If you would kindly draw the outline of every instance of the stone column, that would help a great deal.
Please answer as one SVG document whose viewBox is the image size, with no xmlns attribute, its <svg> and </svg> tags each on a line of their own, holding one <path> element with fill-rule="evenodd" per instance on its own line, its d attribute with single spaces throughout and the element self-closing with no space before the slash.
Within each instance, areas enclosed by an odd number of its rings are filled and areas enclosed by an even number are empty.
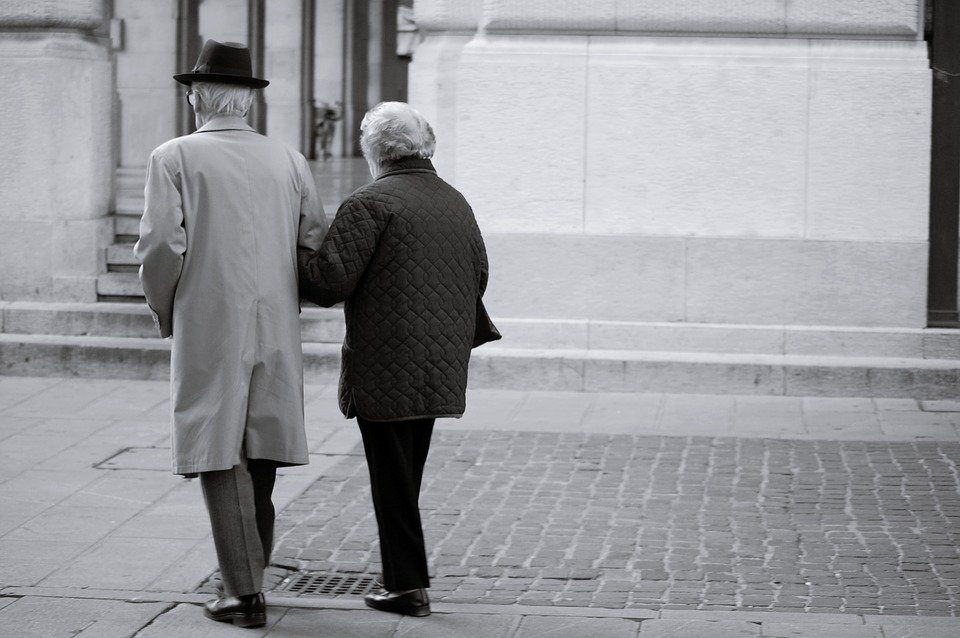
<svg viewBox="0 0 960 638">
<path fill-rule="evenodd" d="M 0 300 L 96 301 L 96 276 L 104 267 L 102 251 L 112 237 L 111 219 L 107 215 L 111 207 L 114 140 L 111 124 L 113 95 L 113 68 L 107 39 L 93 34 L 107 18 L 103 0 L 8 0 L 0 8 L 0 137 L 5 145 L 0 164 Z"/>
<path fill-rule="evenodd" d="M 120 115 L 120 167 L 139 176 L 142 188 L 143 171 L 150 153 L 154 148 L 177 135 L 177 109 L 186 89 L 171 79 L 175 73 L 188 70 L 176 69 L 178 0 L 154 0 L 148 3 L 137 0 L 114 0 L 114 17 L 122 20 L 123 28 L 122 48 L 116 53 L 117 75 L 117 87 Z"/>
<path fill-rule="evenodd" d="M 315 27 L 314 90 L 314 100 L 318 108 L 323 108 L 323 104 L 335 105 L 338 100 L 344 108 L 344 29 L 345 11 L 342 3 L 318 2 Z M 332 150 L 335 157 L 343 154 L 344 144 L 343 122 L 337 122 Z M 316 153 L 320 154 L 319 141 L 316 141 Z"/>
<path fill-rule="evenodd" d="M 481 33 L 460 51 L 453 90 L 435 89 L 431 103 L 456 104 L 439 121 L 456 121 L 455 181 L 474 207 L 492 248 L 491 304 L 502 316 L 707 324 L 899 327 L 919 328 L 925 325 L 930 105 L 930 79 L 918 0 L 827 1 L 601 0 L 584 4 L 543 0 L 497 0 L 484 2 Z"/>
<path fill-rule="evenodd" d="M 283 142 L 292 148 L 305 151 L 310 149 L 301 149 L 301 77 L 302 5 L 301 0 L 272 0 L 266 3 L 265 30 L 265 78 L 271 83 L 264 91 L 267 108 L 267 132 L 270 137 Z"/>
<path fill-rule="evenodd" d="M 415 22 L 424 38 L 415 51 L 409 68 L 408 102 L 420 111 L 433 127 L 438 140 L 434 162 L 440 176 L 452 183 L 456 183 L 455 167 L 457 124 L 456 94 L 460 79 L 459 68 L 460 56 L 465 46 L 476 34 L 483 6 L 483 0 L 414 0 Z"/>
</svg>

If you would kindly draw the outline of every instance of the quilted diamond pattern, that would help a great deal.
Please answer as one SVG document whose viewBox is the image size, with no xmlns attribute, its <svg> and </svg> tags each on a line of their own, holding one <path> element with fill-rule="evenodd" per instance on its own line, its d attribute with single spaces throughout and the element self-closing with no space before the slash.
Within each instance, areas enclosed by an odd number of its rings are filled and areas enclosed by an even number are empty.
<svg viewBox="0 0 960 638">
<path fill-rule="evenodd" d="M 392 420 L 433 416 L 460 416 L 464 412 L 467 371 L 475 327 L 476 300 L 486 286 L 488 267 L 483 240 L 471 208 L 461 194 L 437 176 L 429 160 L 406 158 L 388 167 L 382 177 L 353 193 L 342 204 L 320 250 L 299 252 L 300 296 L 327 308 L 343 300 L 346 324 L 339 392 L 340 408 L 348 418 L 359 414 L 370 420 Z"/>
</svg>

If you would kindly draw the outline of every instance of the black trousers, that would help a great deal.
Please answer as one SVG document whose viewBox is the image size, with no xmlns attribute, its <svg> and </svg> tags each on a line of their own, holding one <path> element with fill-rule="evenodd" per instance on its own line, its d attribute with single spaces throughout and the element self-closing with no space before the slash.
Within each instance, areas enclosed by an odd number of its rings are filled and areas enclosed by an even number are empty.
<svg viewBox="0 0 960 638">
<path fill-rule="evenodd" d="M 358 416 L 371 483 L 373 503 L 379 532 L 384 587 L 391 591 L 409 590 L 429 587 L 427 560 L 419 508 L 419 497 L 424 465 L 426 461 L 435 418 L 404 421 L 368 421 Z"/>
<path fill-rule="evenodd" d="M 231 597 L 261 592 L 264 569 L 269 563 L 273 542 L 275 512 L 272 500 L 272 492 L 275 484 L 277 464 L 273 461 L 260 459 L 244 459 L 240 464 L 228 470 L 199 473 L 204 500 L 208 511 L 225 594 Z"/>
</svg>

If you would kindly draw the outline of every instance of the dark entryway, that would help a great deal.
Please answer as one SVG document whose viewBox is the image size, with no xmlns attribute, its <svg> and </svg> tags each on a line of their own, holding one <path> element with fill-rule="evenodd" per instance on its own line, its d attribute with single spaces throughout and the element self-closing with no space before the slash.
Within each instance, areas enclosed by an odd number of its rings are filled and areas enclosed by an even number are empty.
<svg viewBox="0 0 960 638">
<path fill-rule="evenodd" d="M 958 313 L 958 242 L 960 238 L 960 4 L 955 0 L 933 0 L 928 6 L 926 38 L 930 44 L 931 65 L 933 72 L 933 86 L 929 241 L 930 249 L 928 272 L 928 326 L 940 328 L 960 328 L 960 317 Z"/>
</svg>

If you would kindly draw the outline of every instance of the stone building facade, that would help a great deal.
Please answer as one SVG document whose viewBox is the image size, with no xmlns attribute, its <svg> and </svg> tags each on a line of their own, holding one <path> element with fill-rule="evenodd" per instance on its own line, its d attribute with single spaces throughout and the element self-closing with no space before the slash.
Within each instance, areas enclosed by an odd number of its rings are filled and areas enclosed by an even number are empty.
<svg viewBox="0 0 960 638">
<path fill-rule="evenodd" d="M 589 3 L 548 0 L 415 0 L 414 17 L 422 39 L 409 66 L 408 100 L 433 123 L 438 136 L 437 167 L 472 202 L 487 241 L 493 268 L 487 305 L 504 326 L 504 347 L 715 354 L 959 359 L 951 332 L 927 327 L 931 105 L 931 76 L 922 0 L 595 0 Z M 0 258 L 2 299 L 95 301 L 113 214 L 123 209 L 124 180 L 135 184 L 150 148 L 183 131 L 182 96 L 170 78 L 183 54 L 184 0 L 59 0 L 40 3 L 13 0 L 0 9 L 0 51 L 6 148 L 0 159 Z M 381 68 L 391 41 L 380 32 L 357 44 L 356 21 L 383 25 L 384 2 L 269 0 L 262 20 L 267 132 L 304 151 L 305 114 L 311 99 L 346 99 L 344 130 L 354 131 L 358 114 L 385 94 L 381 86 L 399 70 Z M 195 36 L 245 41 L 251 32 L 248 0 L 205 0 L 195 5 Z M 304 37 L 305 10 L 314 12 L 313 31 Z M 352 142 L 344 138 L 338 148 L 350 155 Z"/>
<path fill-rule="evenodd" d="M 411 67 L 411 99 L 435 122 L 442 139 L 436 163 L 475 205 L 492 252 L 491 305 L 505 316 L 529 318 L 545 344 L 566 343 L 571 347 L 717 350 L 778 353 L 889 354 L 895 341 L 916 342 L 903 332 L 925 328 L 931 83 L 921 4 L 915 0 L 750 2 L 625 0 L 573 3 L 527 0 L 483 2 L 418 2 L 418 25 L 427 32 Z"/>
</svg>

